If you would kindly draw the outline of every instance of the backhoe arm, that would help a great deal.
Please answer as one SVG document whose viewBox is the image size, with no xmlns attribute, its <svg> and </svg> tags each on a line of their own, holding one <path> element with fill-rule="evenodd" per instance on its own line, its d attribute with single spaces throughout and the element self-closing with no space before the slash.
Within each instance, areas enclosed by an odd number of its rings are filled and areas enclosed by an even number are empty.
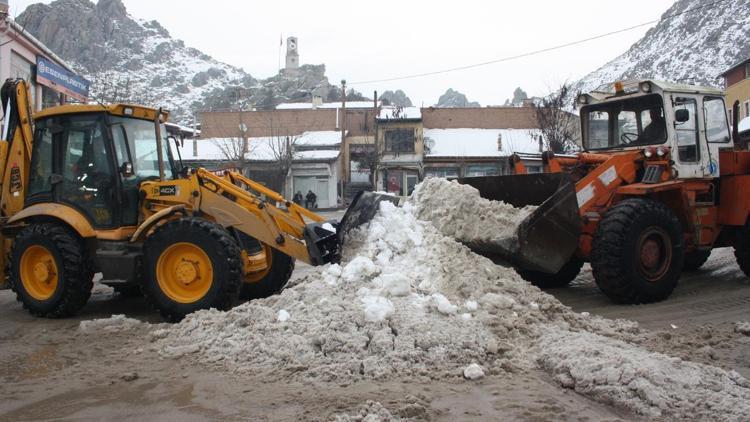
<svg viewBox="0 0 750 422">
<path fill-rule="evenodd" d="M 32 136 L 33 131 L 28 88 L 26 82 L 21 79 L 14 80 L 8 79 L 0 90 L 0 95 L 4 112 L 4 129 L 0 145 L 0 172 L 2 176 L 0 188 L 0 214 L 4 220 L 13 216 L 23 208 L 28 181 L 32 151 Z"/>
</svg>

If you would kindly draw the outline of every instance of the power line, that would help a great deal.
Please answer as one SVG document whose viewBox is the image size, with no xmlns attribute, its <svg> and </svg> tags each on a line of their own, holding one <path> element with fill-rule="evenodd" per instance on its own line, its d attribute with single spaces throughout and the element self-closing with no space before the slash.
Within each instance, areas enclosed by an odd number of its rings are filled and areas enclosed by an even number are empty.
<svg viewBox="0 0 750 422">
<path fill-rule="evenodd" d="M 726 2 L 731 0 L 718 0 L 705 4 L 663 17 L 659 19 L 653 20 L 636 25 L 602 34 L 579 40 L 545 48 L 511 56 L 463 66 L 396 77 L 381 79 L 362 81 L 349 83 L 350 86 L 371 84 L 404 80 L 455 72 L 515 60 L 577 45 L 629 31 L 683 15 L 692 12 Z"/>
</svg>

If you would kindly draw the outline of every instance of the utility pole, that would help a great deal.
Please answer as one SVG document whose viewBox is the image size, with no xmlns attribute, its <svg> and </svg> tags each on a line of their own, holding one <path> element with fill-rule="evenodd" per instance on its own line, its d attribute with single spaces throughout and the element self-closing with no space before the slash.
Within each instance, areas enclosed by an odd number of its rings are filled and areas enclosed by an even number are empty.
<svg viewBox="0 0 750 422">
<path fill-rule="evenodd" d="M 341 147 L 346 149 L 348 147 L 346 143 L 346 132 L 347 128 L 346 111 L 346 80 L 342 78 L 341 84 L 342 88 L 342 92 L 341 125 Z M 344 179 L 340 176 L 339 189 L 340 197 L 343 198 L 345 190 L 344 189 Z M 342 167 L 344 164 L 342 162 Z"/>
</svg>

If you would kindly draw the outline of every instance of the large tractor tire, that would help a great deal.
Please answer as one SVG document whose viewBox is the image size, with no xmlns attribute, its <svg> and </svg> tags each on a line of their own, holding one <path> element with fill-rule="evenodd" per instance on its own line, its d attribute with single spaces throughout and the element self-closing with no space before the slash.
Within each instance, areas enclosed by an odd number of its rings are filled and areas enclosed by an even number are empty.
<svg viewBox="0 0 750 422">
<path fill-rule="evenodd" d="M 240 238 L 243 250 L 249 254 L 265 252 L 266 260 L 268 264 L 267 268 L 261 272 L 248 274 L 243 279 L 243 283 L 240 292 L 240 300 L 250 300 L 269 297 L 280 292 L 285 287 L 292 275 L 295 265 L 295 260 L 282 252 L 261 243 L 247 235 L 241 234 Z"/>
<path fill-rule="evenodd" d="M 657 302 L 666 299 L 676 287 L 683 267 L 684 253 L 683 232 L 679 221 L 671 210 L 662 204 L 648 199 L 636 198 L 625 200 L 613 206 L 604 216 L 598 227 L 593 243 L 591 263 L 595 280 L 601 291 L 616 303 L 633 304 Z"/>
<path fill-rule="evenodd" d="M 90 297 L 93 284 L 93 270 L 81 239 L 68 228 L 57 224 L 33 224 L 20 231 L 14 240 L 10 258 L 9 279 L 18 299 L 31 314 L 42 317 L 57 318 L 74 315 L 84 307 Z"/>
<path fill-rule="evenodd" d="M 537 271 L 527 270 L 516 268 L 516 272 L 525 280 L 540 288 L 544 289 L 559 288 L 568 286 L 579 274 L 584 263 L 580 258 L 574 256 L 555 274 L 551 274 Z"/>
<path fill-rule="evenodd" d="M 148 238 L 144 246 L 145 276 L 141 290 L 146 298 L 160 313 L 165 319 L 175 322 L 196 311 L 211 308 L 226 310 L 232 307 L 238 298 L 242 279 L 242 269 L 241 252 L 236 240 L 220 225 L 200 218 L 187 217 L 169 222 L 158 228 L 155 233 Z"/>
<path fill-rule="evenodd" d="M 739 231 L 734 247 L 735 257 L 738 265 L 745 274 L 750 277 L 750 227 L 746 226 Z"/>
<path fill-rule="evenodd" d="M 708 260 L 711 254 L 711 251 L 694 250 L 694 251 L 685 253 L 685 256 L 683 266 L 683 271 L 696 271 L 700 269 Z"/>
</svg>

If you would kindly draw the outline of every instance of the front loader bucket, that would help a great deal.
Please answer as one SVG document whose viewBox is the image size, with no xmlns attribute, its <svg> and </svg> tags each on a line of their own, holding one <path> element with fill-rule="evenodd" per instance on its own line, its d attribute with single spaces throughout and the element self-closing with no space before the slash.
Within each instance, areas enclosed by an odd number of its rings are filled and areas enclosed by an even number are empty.
<svg viewBox="0 0 750 422">
<path fill-rule="evenodd" d="M 339 238 L 339 244 L 343 245 L 345 240 L 345 236 L 352 230 L 367 223 L 374 218 L 378 211 L 381 202 L 387 201 L 399 206 L 400 198 L 395 196 L 371 192 L 359 191 L 355 196 L 338 226 L 337 231 Z"/>
<path fill-rule="evenodd" d="M 575 185 L 567 174 L 559 173 L 541 173 L 504 176 L 474 177 L 458 179 L 459 183 L 472 186 L 479 190 L 481 197 L 495 201 L 503 201 L 517 207 L 532 205 L 539 207 L 518 226 L 515 236 L 496 243 L 479 243 L 467 244 L 475 251 L 493 258 L 498 258 L 520 268 L 554 274 L 558 272 L 570 259 L 578 247 L 581 228 Z"/>
</svg>

